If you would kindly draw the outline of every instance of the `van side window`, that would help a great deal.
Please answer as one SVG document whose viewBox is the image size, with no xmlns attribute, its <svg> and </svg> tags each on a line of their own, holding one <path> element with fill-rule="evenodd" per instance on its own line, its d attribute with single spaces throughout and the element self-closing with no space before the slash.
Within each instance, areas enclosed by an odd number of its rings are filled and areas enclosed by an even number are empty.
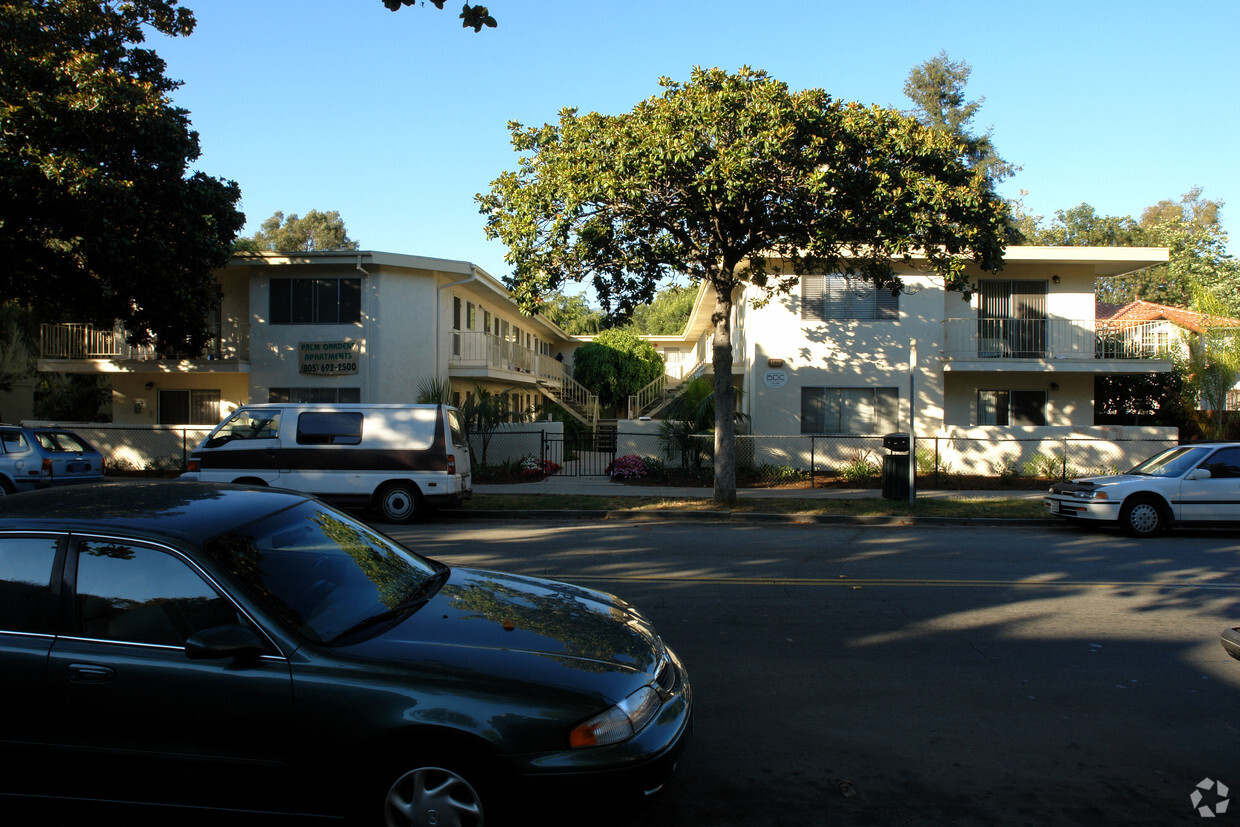
<svg viewBox="0 0 1240 827">
<path fill-rule="evenodd" d="M 279 412 L 262 411 L 252 412 L 242 409 L 225 422 L 206 443 L 206 447 L 214 447 L 233 440 L 264 439 L 278 437 Z"/>
<path fill-rule="evenodd" d="M 464 432 L 458 415 L 456 411 L 449 410 L 447 412 L 451 438 L 453 446 L 465 447 L 466 443 Z"/>
<path fill-rule="evenodd" d="M 363 418 L 362 412 L 307 412 L 299 415 L 297 429 L 297 443 L 309 445 L 327 445 L 332 444 L 355 445 L 360 443 L 362 438 Z"/>
</svg>

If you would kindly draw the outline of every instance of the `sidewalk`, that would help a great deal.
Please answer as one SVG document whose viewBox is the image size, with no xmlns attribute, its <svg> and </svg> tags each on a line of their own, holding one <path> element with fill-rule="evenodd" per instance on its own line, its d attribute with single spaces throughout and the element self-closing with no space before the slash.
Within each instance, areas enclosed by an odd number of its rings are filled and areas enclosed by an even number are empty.
<svg viewBox="0 0 1240 827">
<path fill-rule="evenodd" d="M 713 490 L 708 487 L 683 487 L 632 485 L 613 482 L 608 477 L 598 476 L 564 477 L 554 475 L 535 482 L 508 484 L 474 484 L 474 494 L 529 495 L 564 495 L 658 497 L 673 499 L 713 499 Z M 854 489 L 821 488 L 807 489 L 739 488 L 737 497 L 746 499 L 881 499 L 881 492 L 878 488 Z M 1018 489 L 974 490 L 919 490 L 915 493 L 917 499 L 1039 499 L 1045 494 L 1045 489 L 1030 490 Z"/>
</svg>

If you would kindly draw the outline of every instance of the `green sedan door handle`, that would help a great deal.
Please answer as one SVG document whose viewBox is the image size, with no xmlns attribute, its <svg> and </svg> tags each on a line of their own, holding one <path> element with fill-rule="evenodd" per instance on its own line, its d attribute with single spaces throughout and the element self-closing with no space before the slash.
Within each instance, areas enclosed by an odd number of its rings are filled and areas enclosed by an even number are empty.
<svg viewBox="0 0 1240 827">
<path fill-rule="evenodd" d="M 110 682 L 115 676 L 114 671 L 110 668 L 94 664 L 72 663 L 68 666 L 70 681 L 77 683 L 96 684 Z"/>
</svg>

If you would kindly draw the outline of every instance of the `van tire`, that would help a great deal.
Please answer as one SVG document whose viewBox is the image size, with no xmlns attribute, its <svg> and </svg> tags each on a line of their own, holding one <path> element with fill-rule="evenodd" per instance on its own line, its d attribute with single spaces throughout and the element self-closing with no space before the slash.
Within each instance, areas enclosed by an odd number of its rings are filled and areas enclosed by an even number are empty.
<svg viewBox="0 0 1240 827">
<path fill-rule="evenodd" d="M 267 487 L 267 482 L 260 478 L 255 478 L 243 477 L 233 481 L 233 484 Z"/>
<path fill-rule="evenodd" d="M 376 497 L 377 508 L 385 520 L 392 523 L 409 523 L 421 518 L 424 510 L 421 493 L 416 484 L 409 482 L 393 482 L 387 484 L 380 489 Z"/>
</svg>

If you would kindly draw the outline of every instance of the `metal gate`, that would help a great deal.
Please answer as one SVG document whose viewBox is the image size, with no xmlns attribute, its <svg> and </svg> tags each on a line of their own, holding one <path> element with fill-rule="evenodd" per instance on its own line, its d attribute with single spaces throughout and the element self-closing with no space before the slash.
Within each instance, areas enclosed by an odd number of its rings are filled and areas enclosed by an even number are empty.
<svg viewBox="0 0 1240 827">
<path fill-rule="evenodd" d="M 544 436 L 544 457 L 560 466 L 554 475 L 569 477 L 598 476 L 608 476 L 616 453 L 616 430 L 596 429 L 592 431 L 575 432 Z"/>
</svg>

